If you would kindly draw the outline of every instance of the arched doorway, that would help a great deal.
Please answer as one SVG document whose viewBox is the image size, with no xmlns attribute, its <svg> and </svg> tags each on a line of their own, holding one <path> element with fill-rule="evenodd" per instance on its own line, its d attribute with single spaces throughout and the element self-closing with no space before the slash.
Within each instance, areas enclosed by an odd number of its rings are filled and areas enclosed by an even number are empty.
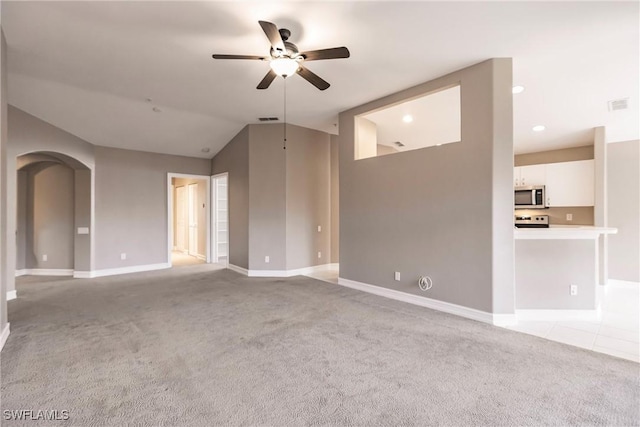
<svg viewBox="0 0 640 427">
<path fill-rule="evenodd" d="M 37 275 L 67 275 L 77 277 L 90 277 L 92 264 L 92 247 L 91 240 L 92 218 L 92 171 L 80 161 L 66 155 L 50 152 L 36 152 L 22 155 L 17 158 L 17 198 L 16 275 L 30 274 Z"/>
</svg>

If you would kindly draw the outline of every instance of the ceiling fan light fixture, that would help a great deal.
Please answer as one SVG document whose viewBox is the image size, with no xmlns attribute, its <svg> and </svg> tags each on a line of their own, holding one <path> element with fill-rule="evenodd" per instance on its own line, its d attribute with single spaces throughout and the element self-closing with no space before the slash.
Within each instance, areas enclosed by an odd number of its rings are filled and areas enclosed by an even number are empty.
<svg viewBox="0 0 640 427">
<path fill-rule="evenodd" d="M 293 59 L 286 57 L 282 57 L 270 60 L 270 66 L 273 71 L 279 76 L 286 77 L 291 75 L 297 72 L 299 66 L 298 62 Z"/>
</svg>

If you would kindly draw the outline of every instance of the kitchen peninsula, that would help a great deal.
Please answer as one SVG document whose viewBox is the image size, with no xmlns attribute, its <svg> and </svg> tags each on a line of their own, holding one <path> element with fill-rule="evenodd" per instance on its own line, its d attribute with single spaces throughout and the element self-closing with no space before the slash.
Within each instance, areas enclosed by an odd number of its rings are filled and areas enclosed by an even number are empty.
<svg viewBox="0 0 640 427">
<path fill-rule="evenodd" d="M 555 314 L 566 318 L 570 315 L 577 319 L 593 319 L 597 318 L 598 300 L 597 296 L 598 266 L 598 239 L 601 234 L 616 234 L 618 229 L 589 226 L 556 226 L 552 225 L 548 228 L 521 228 L 514 230 L 515 246 L 515 276 L 516 290 L 515 294 L 517 315 L 520 320 L 550 320 Z"/>
</svg>

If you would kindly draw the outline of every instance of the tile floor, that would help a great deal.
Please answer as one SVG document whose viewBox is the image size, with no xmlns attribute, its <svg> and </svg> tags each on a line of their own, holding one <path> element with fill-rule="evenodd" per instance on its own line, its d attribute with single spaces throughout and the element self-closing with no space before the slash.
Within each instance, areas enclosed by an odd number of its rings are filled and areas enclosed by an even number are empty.
<svg viewBox="0 0 640 427">
<path fill-rule="evenodd" d="M 582 321 L 557 321 L 553 322 L 539 321 L 520 321 L 517 325 L 508 327 L 509 329 L 537 336 L 551 340 L 611 355 L 640 363 L 640 284 L 629 282 L 623 282 L 611 280 L 602 294 L 601 307 L 602 311 L 601 320 L 592 322 Z M 308 276 L 331 283 L 337 284 L 339 269 L 331 269 L 326 271 L 310 274 Z"/>
</svg>

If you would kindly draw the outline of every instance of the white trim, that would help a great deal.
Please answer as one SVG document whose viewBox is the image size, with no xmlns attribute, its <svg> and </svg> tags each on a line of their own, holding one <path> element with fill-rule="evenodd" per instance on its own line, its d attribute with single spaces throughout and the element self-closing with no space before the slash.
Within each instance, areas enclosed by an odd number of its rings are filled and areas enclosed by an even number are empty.
<svg viewBox="0 0 640 427">
<path fill-rule="evenodd" d="M 238 273 L 248 276 L 248 270 L 244 268 L 228 263 L 227 266 L 227 268 Z"/>
<path fill-rule="evenodd" d="M 21 269 L 19 270 L 15 270 L 15 277 L 18 277 L 23 276 L 27 274 L 27 269 Z"/>
<path fill-rule="evenodd" d="M 640 282 L 622 280 L 614 279 L 609 278 L 607 282 L 606 286 L 619 286 L 636 287 L 640 287 Z"/>
<path fill-rule="evenodd" d="M 10 325 L 11 324 L 7 323 L 4 328 L 1 335 L 0 336 L 0 351 L 1 351 L 5 344 L 10 334 Z"/>
<path fill-rule="evenodd" d="M 516 314 L 493 314 L 493 325 L 502 327 L 511 326 L 517 325 L 518 319 Z"/>
<path fill-rule="evenodd" d="M 206 261 L 206 257 L 205 255 L 197 254 L 196 257 L 197 258 L 201 260 Z"/>
<path fill-rule="evenodd" d="M 100 270 L 96 270 L 89 272 L 77 272 L 80 278 L 92 278 L 116 275 L 133 273 L 151 271 L 164 269 L 171 268 L 171 263 L 159 263 L 157 264 L 153 264 L 132 266 L 119 268 L 106 269 Z M 87 277 L 87 273 L 89 273 Z"/>
<path fill-rule="evenodd" d="M 22 275 L 46 276 L 73 276 L 74 274 L 73 269 L 41 269 L 35 268 L 37 269 L 27 269 L 19 270 L 24 273 L 20 274 Z"/>
<path fill-rule="evenodd" d="M 9 301 L 17 298 L 17 290 L 12 290 L 14 291 L 7 291 L 6 296 L 6 300 Z"/>
<path fill-rule="evenodd" d="M 487 323 L 493 324 L 495 315 L 490 313 L 458 305 L 416 295 L 409 294 L 395 290 L 338 277 L 338 283 L 339 285 L 400 301 L 432 309 Z"/>
<path fill-rule="evenodd" d="M 290 270 L 248 270 L 246 274 L 250 277 L 291 277 L 299 275 L 306 275 L 329 270 L 333 267 L 337 267 L 339 264 L 323 264 L 321 265 L 313 266 Z"/>
<path fill-rule="evenodd" d="M 599 321 L 601 317 L 601 310 L 596 309 L 592 310 L 564 310 L 560 309 L 556 310 L 552 309 L 548 310 L 528 310 L 516 310 L 517 321 L 581 321 L 592 322 Z"/>
<path fill-rule="evenodd" d="M 74 278 L 83 279 L 90 278 L 94 277 L 91 271 L 74 271 L 73 276 Z"/>
</svg>

